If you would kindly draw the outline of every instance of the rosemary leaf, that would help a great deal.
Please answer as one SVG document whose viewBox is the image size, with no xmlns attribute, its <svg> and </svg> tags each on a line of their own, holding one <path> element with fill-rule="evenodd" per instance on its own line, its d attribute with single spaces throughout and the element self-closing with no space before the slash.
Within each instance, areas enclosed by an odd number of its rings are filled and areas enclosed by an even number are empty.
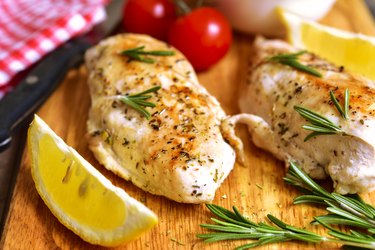
<svg viewBox="0 0 375 250">
<path fill-rule="evenodd" d="M 304 51 L 300 51 L 295 53 L 284 54 L 280 54 L 273 56 L 269 58 L 268 59 L 268 60 L 273 61 L 288 60 L 297 59 L 297 57 L 306 53 L 308 52 L 306 50 L 302 50 Z"/>
<path fill-rule="evenodd" d="M 303 129 L 312 131 L 317 132 L 321 134 L 333 134 L 336 133 L 332 131 L 332 128 L 322 127 L 324 126 L 312 125 L 303 125 L 302 127 Z M 334 128 L 335 130 L 338 128 Z"/>
<path fill-rule="evenodd" d="M 168 56 L 175 55 L 175 52 L 173 51 L 144 51 L 142 50 L 137 53 L 139 54 L 146 55 L 163 56 Z"/>
<path fill-rule="evenodd" d="M 350 230 L 350 233 L 359 237 L 361 237 L 365 239 L 375 239 L 374 236 L 375 235 L 368 235 L 368 234 L 353 230 Z"/>
<path fill-rule="evenodd" d="M 260 241 L 257 241 L 252 243 L 241 245 L 243 246 L 236 247 L 235 250 L 243 250 L 257 247 L 258 246 L 262 245 Z"/>
<path fill-rule="evenodd" d="M 286 229 L 286 224 L 280 220 L 273 216 L 269 214 L 268 216 L 267 214 L 267 218 L 272 222 L 279 227 L 283 229 Z"/>
<path fill-rule="evenodd" d="M 254 225 L 255 224 L 249 221 L 249 222 L 238 221 L 237 218 L 236 214 L 232 212 L 214 204 L 206 204 L 207 208 L 214 214 L 219 217 L 229 222 L 231 222 L 238 225 L 246 226 L 250 225 Z"/>
<path fill-rule="evenodd" d="M 142 92 L 135 94 L 132 95 L 132 97 L 138 97 L 146 95 L 144 94 L 154 93 L 152 92 L 156 92 L 162 87 L 160 86 L 157 86 L 153 87 Z"/>
<path fill-rule="evenodd" d="M 330 96 L 330 97 L 335 106 L 343 118 L 347 119 L 346 115 L 343 110 L 340 104 L 337 99 L 334 95 L 333 91 L 331 91 L 329 92 Z"/>
<path fill-rule="evenodd" d="M 237 208 L 238 207 L 233 206 L 233 208 L 232 206 L 233 210 L 235 213 L 237 217 L 238 218 L 243 222 L 244 222 L 251 225 L 256 225 L 250 221 L 243 216 Z"/>
<path fill-rule="evenodd" d="M 299 106 L 294 106 L 295 111 L 296 111 L 303 117 L 314 125 L 319 126 L 325 128 L 331 129 L 333 131 L 341 131 L 341 129 L 331 121 L 327 118 L 306 108 Z"/>
<path fill-rule="evenodd" d="M 138 105 L 146 107 L 154 107 L 157 106 L 153 103 L 141 100 L 138 100 L 137 103 Z M 134 99 L 133 101 L 135 101 Z"/>
<path fill-rule="evenodd" d="M 346 197 L 342 195 L 336 193 L 332 193 L 332 195 L 335 199 L 336 201 L 340 203 L 340 206 L 350 207 L 351 209 L 355 211 L 360 215 L 364 215 L 369 218 L 374 219 L 374 215 L 369 210 L 367 205 L 362 202 L 362 203 L 355 199 Z"/>
<path fill-rule="evenodd" d="M 150 113 L 135 102 L 128 98 L 129 97 L 124 96 L 120 98 L 121 101 L 134 109 L 140 113 L 148 119 L 150 118 Z"/>
<path fill-rule="evenodd" d="M 289 239 L 284 235 L 280 235 L 278 236 L 271 236 L 260 238 L 260 245 L 264 245 L 273 243 L 282 242 L 290 240 L 291 239 Z"/>
<path fill-rule="evenodd" d="M 321 135 L 336 134 L 347 135 L 343 129 L 342 129 L 327 118 L 315 112 L 304 107 L 298 106 L 294 106 L 295 111 L 297 112 L 304 118 L 312 124 L 303 125 L 302 128 L 306 130 L 314 131 L 308 135 L 304 139 L 305 142 L 312 138 Z M 344 110 L 342 107 L 336 97 L 334 96 L 334 92 L 332 91 L 329 92 L 330 97 L 336 108 L 344 119 L 348 120 L 349 116 L 349 95 L 350 93 L 348 89 L 345 90 L 345 95 L 344 99 L 345 101 L 344 106 Z"/>
<path fill-rule="evenodd" d="M 293 205 L 294 204 L 310 203 L 319 204 L 326 204 L 325 201 L 326 197 L 322 197 L 317 195 L 301 195 L 294 199 Z"/>
<path fill-rule="evenodd" d="M 312 124 L 304 125 L 303 124 L 302 128 L 308 130 L 313 131 L 313 132 L 306 136 L 304 140 L 305 141 L 307 141 L 312 138 L 320 135 L 337 134 L 346 135 L 345 131 L 344 131 L 327 118 L 306 108 L 299 106 L 294 106 L 294 110 L 298 112 L 301 116 L 311 123 Z"/>
<path fill-rule="evenodd" d="M 128 56 L 130 60 L 134 60 L 143 62 L 148 63 L 153 63 L 156 61 L 153 59 L 148 57 L 140 56 L 143 55 L 162 56 L 170 56 L 175 54 L 175 52 L 173 51 L 161 51 L 163 50 L 157 51 L 159 50 L 151 51 L 146 51 L 144 50 L 145 46 L 141 46 L 139 47 L 133 48 L 120 52 L 121 56 L 122 55 Z"/>
<path fill-rule="evenodd" d="M 299 70 L 309 74 L 313 75 L 317 77 L 322 77 L 322 74 L 318 72 L 318 71 L 313 68 L 302 64 L 296 60 L 280 60 L 279 63 L 290 66 L 291 67 Z"/>
<path fill-rule="evenodd" d="M 333 214 L 326 214 L 328 215 L 319 216 L 315 216 L 313 221 L 310 223 L 314 224 L 318 224 L 317 220 L 319 220 L 326 223 L 326 224 L 343 225 L 358 227 L 362 227 L 363 224 L 361 222 L 357 222 L 352 220 L 346 219 L 340 216 Z"/>
<path fill-rule="evenodd" d="M 350 99 L 350 93 L 349 89 L 347 89 L 345 90 L 344 103 L 344 109 L 345 119 L 349 119 L 349 108 L 350 102 L 349 97 Z"/>
<path fill-rule="evenodd" d="M 253 230 L 246 228 L 242 228 L 232 227 L 228 225 L 228 226 L 217 225 L 207 224 L 200 224 L 200 226 L 205 228 L 214 230 L 224 232 L 242 233 L 252 233 Z"/>
<path fill-rule="evenodd" d="M 343 118 L 347 120 L 349 119 L 349 98 L 350 93 L 348 89 L 345 90 L 344 99 L 344 110 L 337 99 L 334 95 L 334 93 L 332 90 L 328 93 L 330 93 L 330 97 L 335 106 Z"/>
<path fill-rule="evenodd" d="M 346 219 L 353 221 L 357 223 L 363 228 L 366 228 L 374 226 L 361 218 L 346 211 L 342 209 L 336 207 L 331 204 L 329 204 L 331 206 L 327 207 L 327 209 L 330 213 L 338 215 L 343 218 Z"/>
<path fill-rule="evenodd" d="M 145 95 L 153 92 L 157 92 L 161 87 L 162 86 L 156 86 L 136 94 L 130 95 L 123 95 L 119 96 L 119 100 L 120 100 L 127 105 L 131 107 L 137 111 L 148 119 L 150 119 L 151 115 L 150 114 L 145 108 L 146 107 L 153 107 L 157 106 L 153 103 L 145 101 L 146 100 L 152 97 L 150 96 L 152 95 Z"/>
<path fill-rule="evenodd" d="M 337 238 L 344 241 L 351 242 L 351 245 L 355 245 L 352 243 L 360 243 L 356 245 L 354 246 L 362 247 L 366 249 L 375 249 L 375 239 L 367 239 L 361 238 L 357 236 L 353 235 L 345 234 L 341 232 L 331 231 L 329 231 L 328 234 Z M 360 245 L 359 244 L 363 244 L 362 246 Z M 347 245 L 349 245 L 348 243 Z"/>
<path fill-rule="evenodd" d="M 298 176 L 298 177 L 306 186 L 313 193 L 329 199 L 332 199 L 332 195 L 320 186 L 314 181 L 305 173 L 304 173 L 302 169 L 300 169 L 298 165 L 294 162 L 288 162 L 290 163 L 289 172 L 293 172 L 294 174 Z"/>
<path fill-rule="evenodd" d="M 288 54 L 281 54 L 268 58 L 268 61 L 272 61 L 285 65 L 289 66 L 296 69 L 315 76 L 318 77 L 322 77 L 321 73 L 318 72 L 318 71 L 311 67 L 305 65 L 301 63 L 297 60 L 300 55 L 307 53 L 307 51 L 300 51 L 300 52 Z"/>
<path fill-rule="evenodd" d="M 317 136 L 323 135 L 334 134 L 336 133 L 331 132 L 333 133 L 323 133 L 317 132 L 313 132 L 311 133 L 304 138 L 304 142 L 305 142 Z"/>
</svg>

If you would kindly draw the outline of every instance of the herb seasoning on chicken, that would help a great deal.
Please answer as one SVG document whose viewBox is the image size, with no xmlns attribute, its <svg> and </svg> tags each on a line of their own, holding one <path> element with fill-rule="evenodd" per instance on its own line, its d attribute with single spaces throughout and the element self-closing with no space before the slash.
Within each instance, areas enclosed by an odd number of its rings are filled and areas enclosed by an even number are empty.
<svg viewBox="0 0 375 250">
<path fill-rule="evenodd" d="M 228 118 L 216 99 L 208 93 L 198 81 L 191 65 L 181 53 L 163 43 L 144 35 L 122 34 L 106 39 L 86 53 L 86 64 L 89 70 L 89 83 L 92 102 L 87 125 L 90 136 L 89 146 L 100 163 L 113 172 L 148 192 L 165 196 L 178 202 L 201 203 L 213 200 L 216 190 L 227 176 L 233 167 L 235 159 L 235 151 L 226 141 L 232 141 L 234 134 L 226 131 L 221 122 Z M 142 55 L 133 55 L 135 50 Z M 126 55 L 132 52 L 131 59 Z M 224 133 L 228 138 L 223 138 Z"/>
<path fill-rule="evenodd" d="M 258 38 L 255 42 L 254 48 L 255 52 L 248 82 L 240 99 L 240 107 L 241 111 L 249 114 L 241 114 L 232 118 L 229 123 L 243 122 L 247 124 L 253 140 L 256 145 L 271 152 L 278 158 L 287 161 L 296 161 L 311 177 L 321 179 L 330 176 L 334 183 L 335 191 L 344 194 L 348 193 L 367 192 L 375 189 L 375 82 L 357 75 L 350 74 L 342 67 L 335 66 L 309 53 L 299 53 L 285 42 Z M 315 70 L 320 75 L 315 75 L 291 64 L 279 63 L 269 58 L 285 58 L 285 53 L 291 53 L 300 64 Z M 317 113 L 321 122 L 315 120 Z"/>
</svg>

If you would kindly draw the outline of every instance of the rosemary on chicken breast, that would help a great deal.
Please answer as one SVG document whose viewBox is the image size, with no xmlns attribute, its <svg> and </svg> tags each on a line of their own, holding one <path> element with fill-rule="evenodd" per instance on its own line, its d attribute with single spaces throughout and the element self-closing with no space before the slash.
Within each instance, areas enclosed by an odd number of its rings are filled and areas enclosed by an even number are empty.
<svg viewBox="0 0 375 250">
<path fill-rule="evenodd" d="M 142 189 L 151 193 L 164 196 L 179 202 L 194 203 L 210 202 L 214 198 L 215 192 L 232 169 L 235 161 L 235 151 L 228 143 L 234 135 L 227 128 L 222 126 L 222 122 L 228 118 L 218 102 L 198 81 L 192 66 L 181 53 L 164 43 L 144 35 L 120 34 L 103 41 L 86 53 L 86 64 L 89 71 L 89 84 L 92 103 L 87 124 L 89 136 L 89 146 L 100 163 L 124 179 L 129 180 Z"/>
<path fill-rule="evenodd" d="M 335 191 L 341 194 L 363 192 L 368 192 L 375 189 L 375 82 L 360 76 L 349 73 L 342 67 L 336 66 L 310 53 L 299 53 L 297 49 L 282 41 L 257 38 L 254 44 L 254 55 L 247 83 L 239 101 L 241 112 L 248 113 L 234 116 L 229 123 L 243 122 L 247 124 L 254 143 L 258 146 L 269 151 L 278 158 L 287 162 L 296 161 L 311 177 L 321 179 L 330 176 L 334 182 Z"/>
</svg>

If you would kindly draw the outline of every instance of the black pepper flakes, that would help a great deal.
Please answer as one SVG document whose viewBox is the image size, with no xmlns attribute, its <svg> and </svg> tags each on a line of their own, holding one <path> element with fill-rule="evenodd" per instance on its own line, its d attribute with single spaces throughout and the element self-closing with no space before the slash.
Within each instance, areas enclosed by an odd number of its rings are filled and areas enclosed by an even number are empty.
<svg viewBox="0 0 375 250">
<path fill-rule="evenodd" d="M 290 138 L 290 139 L 300 136 L 298 135 L 300 134 L 297 133 L 293 134 Z"/>
<path fill-rule="evenodd" d="M 100 130 L 97 130 L 95 131 L 90 135 L 94 136 L 98 136 L 102 133 L 101 132 Z"/>
<path fill-rule="evenodd" d="M 113 101 L 111 106 L 113 107 L 111 108 L 117 108 L 118 106 L 117 107 L 118 103 L 115 101 Z"/>
<path fill-rule="evenodd" d="M 300 86 L 296 88 L 294 92 L 294 94 L 298 94 L 302 93 L 302 86 Z"/>
<path fill-rule="evenodd" d="M 129 145 L 130 141 L 128 140 L 126 139 L 128 138 L 123 138 L 123 142 L 122 145 L 125 146 Z"/>
<path fill-rule="evenodd" d="M 280 132 L 279 130 L 278 134 L 283 135 L 289 130 L 289 127 L 284 123 L 279 123 L 277 124 L 280 129 Z"/>
</svg>

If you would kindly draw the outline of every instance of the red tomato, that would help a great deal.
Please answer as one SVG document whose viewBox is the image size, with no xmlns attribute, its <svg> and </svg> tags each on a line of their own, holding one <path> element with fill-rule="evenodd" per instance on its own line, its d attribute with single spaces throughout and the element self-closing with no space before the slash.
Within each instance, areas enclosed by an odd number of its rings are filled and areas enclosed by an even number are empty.
<svg viewBox="0 0 375 250">
<path fill-rule="evenodd" d="M 230 47 L 232 40 L 232 34 L 230 25 L 226 19 L 221 13 L 214 9 L 209 7 L 202 7 L 192 11 L 188 14 L 177 19 L 177 20 L 171 27 L 169 31 L 168 38 L 169 43 L 181 51 L 189 60 L 197 71 L 205 70 L 218 61 L 224 56 Z"/>
<path fill-rule="evenodd" d="M 158 39 L 166 40 L 169 28 L 176 19 L 176 11 L 173 3 L 167 0 L 128 0 L 123 9 L 123 24 L 127 32 L 146 34 L 150 35 Z"/>
</svg>

